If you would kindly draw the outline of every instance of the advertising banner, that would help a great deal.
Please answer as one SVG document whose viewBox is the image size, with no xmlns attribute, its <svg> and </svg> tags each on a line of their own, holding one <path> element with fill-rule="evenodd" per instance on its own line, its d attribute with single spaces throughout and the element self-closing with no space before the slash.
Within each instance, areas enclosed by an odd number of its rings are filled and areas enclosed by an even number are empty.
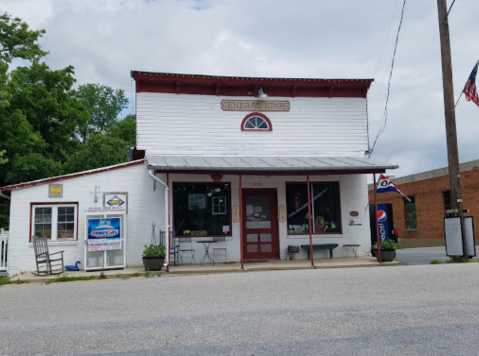
<svg viewBox="0 0 479 356">
<path fill-rule="evenodd" d="M 378 221 L 379 233 L 380 240 L 381 242 L 389 240 L 388 228 L 388 221 L 386 204 L 378 204 L 378 208 L 377 217 Z"/>
<path fill-rule="evenodd" d="M 100 251 L 121 249 L 121 218 L 115 218 L 93 219 L 88 219 L 88 251 Z"/>
</svg>

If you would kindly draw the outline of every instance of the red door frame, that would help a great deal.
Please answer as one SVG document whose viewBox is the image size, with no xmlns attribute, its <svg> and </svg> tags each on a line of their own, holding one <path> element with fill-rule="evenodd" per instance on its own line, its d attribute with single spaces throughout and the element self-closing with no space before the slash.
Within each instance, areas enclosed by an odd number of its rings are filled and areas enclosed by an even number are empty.
<svg viewBox="0 0 479 356">
<path fill-rule="evenodd" d="M 270 197 L 271 230 L 272 240 L 272 252 L 265 256 L 260 253 L 254 258 L 280 259 L 279 246 L 279 224 L 278 215 L 277 192 L 277 188 L 259 188 L 257 189 L 242 189 L 242 204 L 243 206 L 241 211 L 242 219 L 242 234 L 241 238 L 242 244 L 242 250 L 244 259 L 247 259 L 247 244 L 246 240 L 247 230 L 256 230 L 254 229 L 246 229 L 246 198 L 251 197 L 255 198 L 258 197 Z"/>
</svg>

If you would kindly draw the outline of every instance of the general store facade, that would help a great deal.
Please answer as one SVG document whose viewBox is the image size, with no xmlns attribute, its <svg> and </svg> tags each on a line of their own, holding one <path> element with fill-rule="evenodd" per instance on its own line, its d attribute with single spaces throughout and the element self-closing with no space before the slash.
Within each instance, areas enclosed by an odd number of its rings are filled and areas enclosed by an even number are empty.
<svg viewBox="0 0 479 356">
<path fill-rule="evenodd" d="M 368 148 L 367 92 L 372 80 L 343 80 L 229 77 L 139 72 L 133 71 L 132 76 L 136 83 L 137 143 L 129 163 L 76 174 L 0 188 L 4 194 L 11 194 L 11 218 L 9 236 L 8 267 L 11 274 L 34 268 L 31 236 L 40 234 L 49 237 L 51 250 L 64 249 L 68 264 L 79 260 L 88 268 L 141 265 L 141 251 L 161 229 L 181 243 L 191 240 L 196 257 L 204 255 L 204 246 L 195 242 L 225 236 L 228 262 L 267 259 L 285 259 L 288 246 L 322 243 L 358 244 L 358 255 L 367 255 L 370 246 L 367 175 L 398 167 L 364 158 Z M 122 252 L 84 251 L 88 248 L 89 220 L 97 217 L 118 220 L 122 236 Z M 327 251 L 316 251 L 313 258 L 329 258 Z M 346 257 L 346 249 L 336 249 L 334 257 Z M 296 258 L 307 258 L 306 250 L 301 249 Z M 61 190 L 61 194 L 51 194 L 53 189 Z M 120 209 L 110 208 L 112 204 L 120 204 Z"/>
</svg>

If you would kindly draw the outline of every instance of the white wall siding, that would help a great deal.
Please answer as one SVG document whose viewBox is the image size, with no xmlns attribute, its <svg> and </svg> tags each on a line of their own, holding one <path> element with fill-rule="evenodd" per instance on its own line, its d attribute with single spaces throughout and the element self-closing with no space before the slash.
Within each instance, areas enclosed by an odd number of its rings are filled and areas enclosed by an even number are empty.
<svg viewBox="0 0 479 356">
<path fill-rule="evenodd" d="M 153 181 L 143 163 L 142 164 L 80 177 L 57 182 L 63 184 L 63 198 L 48 198 L 48 184 L 12 191 L 8 260 L 8 271 L 11 276 L 22 271 L 35 269 L 33 246 L 29 241 L 30 225 L 30 203 L 67 202 L 78 202 L 79 216 L 78 241 L 66 242 L 49 242 L 49 248 L 50 252 L 65 250 L 65 264 L 74 264 L 78 259 L 82 263 L 80 267 L 84 268 L 85 211 L 92 207 L 101 207 L 103 202 L 103 192 L 128 192 L 128 206 L 127 265 L 142 265 L 141 254 L 144 245 L 150 243 L 152 223 L 156 223 L 156 233 L 160 229 L 164 229 L 164 187 L 157 182 L 155 192 L 153 188 Z M 98 203 L 94 203 L 94 196 L 95 186 L 100 186 L 98 193 Z"/>
<path fill-rule="evenodd" d="M 251 100 L 255 98 L 153 93 L 137 93 L 137 148 L 147 150 L 149 154 L 159 153 L 165 155 L 227 155 L 252 156 L 297 155 L 295 156 L 318 155 L 362 156 L 368 148 L 366 98 L 273 98 L 269 100 L 290 100 L 291 108 L 290 112 L 262 112 L 272 121 L 273 132 L 255 132 L 241 131 L 242 119 L 251 112 L 241 111 L 222 111 L 221 100 Z"/>
</svg>

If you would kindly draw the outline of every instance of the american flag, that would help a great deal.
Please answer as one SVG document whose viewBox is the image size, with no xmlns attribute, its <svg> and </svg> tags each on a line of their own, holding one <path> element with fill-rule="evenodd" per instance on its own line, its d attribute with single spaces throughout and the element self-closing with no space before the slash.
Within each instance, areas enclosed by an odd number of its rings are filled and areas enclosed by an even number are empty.
<svg viewBox="0 0 479 356">
<path fill-rule="evenodd" d="M 478 65 L 479 63 L 478 61 L 473 69 L 467 81 L 463 90 L 463 92 L 465 95 L 467 101 L 472 101 L 477 105 L 479 106 L 479 97 L 476 88 L 476 82 L 475 84 L 478 69 Z"/>
</svg>

